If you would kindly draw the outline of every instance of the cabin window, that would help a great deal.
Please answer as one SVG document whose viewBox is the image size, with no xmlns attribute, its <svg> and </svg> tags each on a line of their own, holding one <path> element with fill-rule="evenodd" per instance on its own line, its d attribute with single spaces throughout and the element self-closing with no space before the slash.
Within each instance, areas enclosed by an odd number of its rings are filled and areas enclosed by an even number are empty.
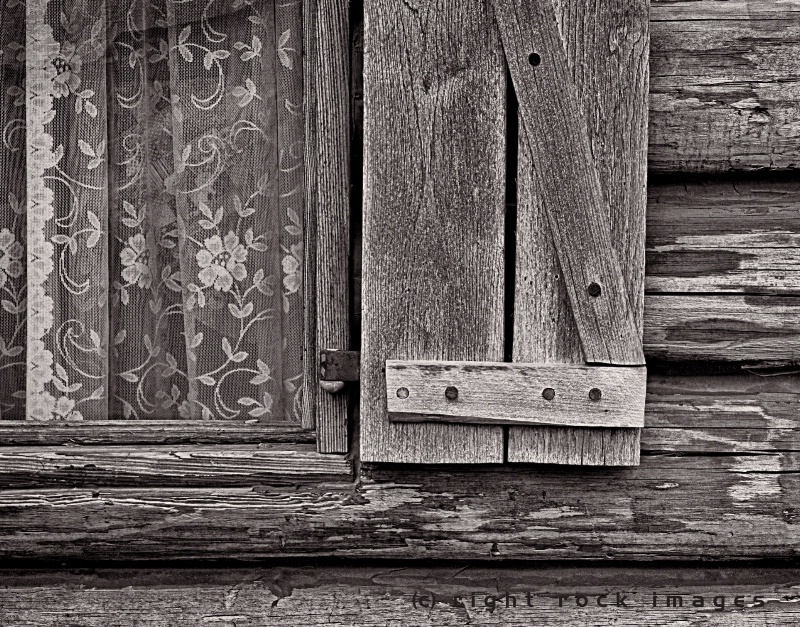
<svg viewBox="0 0 800 627">
<path fill-rule="evenodd" d="M 305 322 L 303 285 L 305 225 L 302 1 L 173 2 L 162 0 L 32 0 L 4 6 L 0 36 L 2 73 L 0 177 L 7 188 L 0 199 L 0 412 L 3 420 L 55 421 L 150 420 L 303 423 Z"/>
</svg>

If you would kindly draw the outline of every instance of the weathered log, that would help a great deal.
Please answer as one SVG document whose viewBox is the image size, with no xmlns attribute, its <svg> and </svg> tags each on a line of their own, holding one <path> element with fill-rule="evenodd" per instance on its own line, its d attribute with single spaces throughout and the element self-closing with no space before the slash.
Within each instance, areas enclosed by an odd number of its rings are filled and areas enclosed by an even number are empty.
<svg viewBox="0 0 800 627">
<path fill-rule="evenodd" d="M 674 181 L 651 184 L 648 190 L 645 290 L 649 293 L 750 293 L 800 295 L 800 180 L 783 178 L 769 179 L 746 177 L 722 180 L 683 180 L 676 176 Z"/>
<path fill-rule="evenodd" d="M 429 567 L 391 563 L 354 567 L 309 565 L 294 567 L 170 569 L 108 569 L 72 571 L 5 571 L 0 597 L 0 623 L 12 625 L 78 624 L 87 626 L 128 625 L 198 625 L 208 623 L 286 627 L 341 626 L 419 626 L 504 625 L 508 626 L 561 625 L 572 627 L 606 624 L 627 627 L 676 625 L 745 627 L 755 624 L 790 625 L 800 622 L 796 582 L 800 576 L 798 568 L 760 567 L 583 567 L 556 565 L 520 568 L 489 568 L 452 564 Z"/>
<path fill-rule="evenodd" d="M 645 352 L 649 358 L 677 360 L 713 360 L 748 362 L 799 363 L 800 357 L 800 296 L 719 295 L 648 295 L 645 300 L 644 335 Z"/>
<path fill-rule="evenodd" d="M 324 472 L 320 480 L 293 477 L 236 453 L 237 472 L 226 474 L 219 449 L 216 469 L 195 466 L 176 458 L 160 469 L 157 459 L 143 460 L 144 453 L 116 452 L 113 467 L 104 451 L 96 454 L 107 461 L 83 475 L 61 462 L 73 454 L 85 467 L 92 451 L 48 451 L 38 466 L 28 458 L 27 472 L 14 471 L 16 450 L 10 450 L 0 501 L 0 557 L 8 559 L 257 559 L 282 556 L 395 557 L 437 559 L 699 559 L 796 558 L 800 552 L 800 417 L 795 410 L 800 375 L 764 377 L 746 373 L 696 376 L 651 373 L 640 467 L 622 469 L 536 465 L 421 466 L 391 465 L 362 467 L 361 479 L 354 484 L 342 460 L 330 462 L 342 471 Z M 205 473 L 216 487 L 198 487 L 197 477 Z M 141 468 L 151 484 L 144 487 L 134 473 Z M 30 488 L 38 473 L 42 486 Z"/>
<path fill-rule="evenodd" d="M 800 87 L 800 6 L 797 0 L 767 0 L 719 2 L 715 0 L 653 0 L 651 10 L 651 64 L 649 166 L 652 171 L 692 171 L 795 170 L 800 168 L 800 104 L 797 97 Z"/>
<path fill-rule="evenodd" d="M 795 558 L 800 554 L 800 535 L 796 530 L 800 501 L 798 452 L 730 455 L 643 455 L 638 468 L 618 469 L 581 467 L 491 468 L 487 467 L 371 469 L 357 485 L 338 482 L 314 484 L 287 492 L 286 488 L 261 485 L 238 488 L 121 488 L 6 490 L 0 493 L 0 556 L 4 559 L 71 559 L 94 560 L 166 559 L 260 559 L 283 556 L 394 557 L 437 559 L 632 559 L 639 560 L 694 559 Z"/>
</svg>

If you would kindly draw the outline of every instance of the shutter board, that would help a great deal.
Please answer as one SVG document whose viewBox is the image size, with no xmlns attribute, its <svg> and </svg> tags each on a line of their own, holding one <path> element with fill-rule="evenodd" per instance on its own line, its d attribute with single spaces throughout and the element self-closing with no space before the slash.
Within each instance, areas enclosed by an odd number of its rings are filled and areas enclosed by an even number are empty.
<svg viewBox="0 0 800 627">
<path fill-rule="evenodd" d="M 361 458 L 365 461 L 434 463 L 503 462 L 503 427 L 441 424 L 395 424 L 388 421 L 384 366 L 387 359 L 472 360 L 500 361 L 503 354 L 503 253 L 505 185 L 505 75 L 502 50 L 487 0 L 454 0 L 443 5 L 425 4 L 418 6 L 386 0 L 373 0 L 365 5 L 365 49 L 364 190 L 361 411 Z"/>
<path fill-rule="evenodd" d="M 561 0 L 556 7 L 568 63 L 589 127 L 589 135 L 602 190 L 610 209 L 611 237 L 621 265 L 637 331 L 642 332 L 645 209 L 646 201 L 648 62 L 649 37 L 648 4 L 646 0 L 607 0 L 600 5 L 579 0 Z M 584 357 L 561 271 L 544 212 L 544 192 L 536 183 L 526 138 L 521 134 L 519 146 L 517 244 L 513 361 L 583 363 Z M 541 427 L 510 427 L 508 442 L 508 461 L 597 465 L 638 465 L 640 429 L 604 429 Z"/>
<path fill-rule="evenodd" d="M 551 1 L 515 0 L 493 0 L 506 58 L 518 97 L 520 114 L 520 152 L 527 151 L 534 165 L 529 172 L 540 195 L 561 270 L 561 280 L 565 286 L 585 357 L 588 363 L 628 365 L 644 365 L 640 334 L 633 316 L 623 275 L 612 242 L 608 201 L 602 191 L 599 174 L 592 155 L 585 110 L 580 106 L 573 78 L 568 64 Z M 541 62 L 535 68 L 529 60 L 531 54 L 539 55 Z"/>
</svg>

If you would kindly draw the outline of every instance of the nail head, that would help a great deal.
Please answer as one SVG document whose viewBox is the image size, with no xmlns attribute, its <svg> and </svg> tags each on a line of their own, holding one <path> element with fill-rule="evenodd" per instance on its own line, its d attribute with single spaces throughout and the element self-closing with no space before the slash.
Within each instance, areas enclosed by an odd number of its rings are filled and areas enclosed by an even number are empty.
<svg viewBox="0 0 800 627">
<path fill-rule="evenodd" d="M 542 393 L 543 398 L 548 401 L 552 400 L 555 396 L 555 390 L 552 388 L 545 388 Z"/>
<path fill-rule="evenodd" d="M 535 52 L 533 52 L 528 55 L 528 60 L 531 66 L 538 66 L 541 62 L 541 58 L 539 54 Z"/>
<path fill-rule="evenodd" d="M 448 386 L 445 391 L 445 395 L 448 400 L 456 400 L 458 397 L 458 389 L 454 386 Z"/>
<path fill-rule="evenodd" d="M 409 394 L 409 390 L 404 387 L 400 387 L 402 388 L 398 388 L 396 393 L 398 398 L 403 399 L 404 399 L 408 398 Z"/>
<path fill-rule="evenodd" d="M 602 393 L 600 389 L 596 388 L 592 388 L 589 392 L 589 396 L 590 400 L 595 401 L 595 402 L 600 400 L 602 396 Z"/>
<path fill-rule="evenodd" d="M 602 292 L 602 288 L 597 282 L 593 282 L 589 284 L 587 290 L 589 295 L 594 298 L 599 297 Z"/>
</svg>

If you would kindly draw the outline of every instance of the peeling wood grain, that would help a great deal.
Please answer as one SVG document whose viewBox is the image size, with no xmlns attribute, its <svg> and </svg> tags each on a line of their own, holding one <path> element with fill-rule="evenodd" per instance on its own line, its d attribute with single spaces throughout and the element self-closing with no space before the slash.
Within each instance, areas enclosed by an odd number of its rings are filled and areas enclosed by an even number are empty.
<svg viewBox="0 0 800 627">
<path fill-rule="evenodd" d="M 648 295 L 645 304 L 644 333 L 645 352 L 649 358 L 676 360 L 709 360 L 755 362 L 800 363 L 800 296 L 718 295 Z"/>
<path fill-rule="evenodd" d="M 642 434 L 642 449 L 646 452 L 662 452 L 704 454 L 779 452 L 800 452 L 800 413 L 797 408 L 800 391 L 800 377 L 797 373 L 778 376 L 759 376 L 744 372 L 702 376 L 660 373 L 651 369 L 648 379 L 645 427 Z"/>
<path fill-rule="evenodd" d="M 753 624 L 786 625 L 800 622 L 799 569 L 788 567 L 592 567 L 544 565 L 533 568 L 492 568 L 451 564 L 427 567 L 389 563 L 367 566 L 312 566 L 212 569 L 99 569 L 91 571 L 6 571 L 0 595 L 0 623 L 32 625 L 63 624 L 63 616 L 76 624 L 101 627 L 108 625 L 194 625 L 205 624 L 313 627 L 317 625 L 380 627 L 480 625 L 561 625 L 575 627 L 604 624 L 630 627 L 666 625 L 748 627 Z M 682 595 L 684 607 L 666 608 L 667 595 Z M 430 609 L 419 604 L 420 598 L 430 599 L 432 594 L 437 600 Z M 690 606 L 695 596 L 703 597 L 703 608 Z M 576 598 L 580 594 L 587 595 L 586 607 L 579 607 Z M 757 595 L 764 601 L 763 608 L 754 601 Z M 658 607 L 651 605 L 654 592 Z"/>
<path fill-rule="evenodd" d="M 768 20 L 783 22 L 800 18 L 800 3 L 796 0 L 651 0 L 651 21 L 688 21 L 747 20 L 751 19 Z"/>
<path fill-rule="evenodd" d="M 800 535 L 797 524 L 800 501 L 800 453 L 766 453 L 756 457 L 744 455 L 721 456 L 645 455 L 636 469 L 543 466 L 517 469 L 481 467 L 439 468 L 369 468 L 358 484 L 335 482 L 304 485 L 288 493 L 284 488 L 124 488 L 8 490 L 0 491 L 0 556 L 4 559 L 259 559 L 284 556 L 386 557 L 495 560 L 519 558 L 556 559 L 692 559 L 797 558 L 800 553 Z"/>
<path fill-rule="evenodd" d="M 800 295 L 800 180 L 756 179 L 745 177 L 734 181 L 690 180 L 650 185 L 648 192 L 646 268 L 645 287 L 648 293 L 667 292 L 728 292 Z"/>
<path fill-rule="evenodd" d="M 692 171 L 795 170 L 800 168 L 800 102 L 797 97 L 800 86 L 800 4 L 795 0 L 763 0 L 724 2 L 709 0 L 691 2 L 653 1 L 651 12 L 651 65 L 649 166 L 652 171 Z"/>
<path fill-rule="evenodd" d="M 86 471 L 84 487 L 52 488 L 52 481 L 82 482 L 66 460 L 89 460 L 90 453 L 81 447 L 51 448 L 39 463 L 27 453 L 21 470 L 9 456 L 5 475 L 26 486 L 39 472 L 51 487 L 0 490 L 0 557 L 27 559 L 258 559 L 284 556 L 391 557 L 438 559 L 685 559 L 798 558 L 800 549 L 800 412 L 796 411 L 800 374 L 766 377 L 746 373 L 692 376 L 651 369 L 640 467 L 623 469 L 545 466 L 369 466 L 356 483 L 342 473 L 309 481 L 281 476 L 279 467 L 238 457 L 238 475 L 213 466 L 199 467 L 196 459 L 168 461 L 162 468 L 158 458 L 139 454 L 112 471 L 113 446 L 95 453 L 107 465 Z M 172 487 L 146 487 L 128 468 L 165 482 L 170 474 Z M 191 487 L 202 474 L 216 476 L 217 488 Z M 264 468 L 260 475 L 249 478 L 246 465 Z"/>
</svg>

